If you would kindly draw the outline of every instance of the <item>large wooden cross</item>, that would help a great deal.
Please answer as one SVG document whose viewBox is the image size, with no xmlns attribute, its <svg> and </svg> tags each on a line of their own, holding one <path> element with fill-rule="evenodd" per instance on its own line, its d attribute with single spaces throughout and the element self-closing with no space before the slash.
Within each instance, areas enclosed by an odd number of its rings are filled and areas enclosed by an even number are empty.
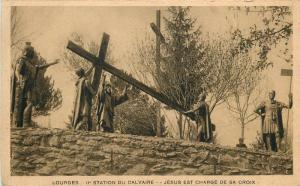
<svg viewBox="0 0 300 186">
<path fill-rule="evenodd" d="M 142 91 L 158 100 L 168 106 L 182 113 L 186 110 L 185 109 L 175 101 L 171 100 L 166 96 L 163 94 L 158 92 L 154 89 L 149 87 L 141 82 L 129 76 L 125 73 L 109 64 L 105 62 L 105 56 L 108 45 L 109 35 L 105 33 L 104 33 L 98 57 L 90 53 L 78 45 L 77 45 L 71 41 L 68 42 L 67 48 L 78 55 L 90 62 L 94 65 L 97 69 L 96 68 L 97 73 L 94 73 L 92 84 L 95 89 L 98 89 L 100 77 L 101 77 L 102 69 L 114 75 Z M 194 116 L 189 114 L 187 116 L 194 120 Z"/>
</svg>

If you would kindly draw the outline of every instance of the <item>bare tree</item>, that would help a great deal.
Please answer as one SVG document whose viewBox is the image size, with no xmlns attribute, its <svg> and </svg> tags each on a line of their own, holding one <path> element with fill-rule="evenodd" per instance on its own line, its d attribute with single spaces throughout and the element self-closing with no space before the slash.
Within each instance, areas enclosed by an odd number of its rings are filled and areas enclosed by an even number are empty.
<svg viewBox="0 0 300 186">
<path fill-rule="evenodd" d="M 259 88 L 259 84 L 261 79 L 262 79 L 262 75 L 261 71 L 255 70 L 252 59 L 248 54 L 244 54 L 237 57 L 233 63 L 235 64 L 233 73 L 238 73 L 239 75 L 237 81 L 237 85 L 232 87 L 231 93 L 232 93 L 230 97 L 226 101 L 227 108 L 230 110 L 239 122 L 241 126 L 241 138 L 244 139 L 244 129 L 246 124 L 250 123 L 255 120 L 258 116 L 253 113 L 254 108 L 257 104 L 257 102 L 261 92 Z"/>
<path fill-rule="evenodd" d="M 11 41 L 10 46 L 13 50 L 16 49 L 21 49 L 22 44 L 34 33 L 25 33 L 24 31 L 24 27 L 23 23 L 21 19 L 21 14 L 19 8 L 15 6 L 12 6 L 11 9 L 11 28 L 10 32 L 11 36 Z"/>
</svg>

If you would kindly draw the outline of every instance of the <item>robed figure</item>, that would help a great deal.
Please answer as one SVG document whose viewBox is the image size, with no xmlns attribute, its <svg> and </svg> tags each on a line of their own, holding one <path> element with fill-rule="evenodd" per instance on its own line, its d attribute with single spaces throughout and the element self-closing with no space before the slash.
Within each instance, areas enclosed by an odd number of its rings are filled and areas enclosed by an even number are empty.
<svg viewBox="0 0 300 186">
<path fill-rule="evenodd" d="M 116 95 L 112 92 L 112 88 L 110 83 L 106 82 L 101 91 L 99 91 L 98 96 L 97 116 L 98 118 L 97 131 L 101 130 L 105 132 L 109 132 L 113 133 L 114 132 L 113 119 L 115 114 L 114 109 L 117 106 L 123 103 L 128 100 L 127 89 L 127 87 L 125 87 L 121 95 Z"/>
<path fill-rule="evenodd" d="M 31 126 L 31 122 L 32 108 L 33 107 L 32 100 L 32 93 L 34 81 L 34 77 L 36 72 L 36 67 L 32 64 L 32 60 L 34 56 L 34 48 L 32 47 L 30 42 L 26 42 L 26 44 L 22 52 L 22 57 L 18 58 L 14 67 L 13 73 L 11 81 L 11 110 L 12 120 L 13 124 L 17 127 L 27 127 Z"/>
<path fill-rule="evenodd" d="M 92 119 L 91 115 L 92 103 L 93 94 L 94 96 L 96 93 L 92 86 L 90 81 L 87 76 L 88 74 L 81 68 L 80 68 L 76 70 L 76 74 L 78 77 L 78 79 L 75 85 L 76 85 L 76 94 L 75 98 L 73 114 L 72 121 L 72 126 L 74 130 L 92 130 Z"/>
<path fill-rule="evenodd" d="M 193 113 L 194 113 L 195 117 L 197 134 L 197 140 L 201 142 L 211 142 L 213 135 L 212 130 L 213 132 L 213 126 L 211 122 L 209 109 L 209 105 L 205 102 L 206 96 L 203 92 L 202 95 L 201 93 L 197 102 L 194 106 L 193 109 L 186 112 L 185 111 L 186 114 Z"/>
<path fill-rule="evenodd" d="M 256 108 L 254 112 L 260 115 L 262 119 L 262 135 L 264 144 L 266 149 L 269 150 L 271 147 L 271 150 L 277 152 L 278 149 L 276 139 L 276 133 L 278 137 L 279 148 L 284 135 L 284 130 L 283 125 L 282 112 L 283 108 L 289 109 L 292 108 L 292 96 L 290 93 L 289 98 L 289 105 L 287 105 L 283 103 L 276 100 L 275 99 L 275 91 L 273 90 L 269 92 L 269 100 L 263 102 Z"/>
</svg>

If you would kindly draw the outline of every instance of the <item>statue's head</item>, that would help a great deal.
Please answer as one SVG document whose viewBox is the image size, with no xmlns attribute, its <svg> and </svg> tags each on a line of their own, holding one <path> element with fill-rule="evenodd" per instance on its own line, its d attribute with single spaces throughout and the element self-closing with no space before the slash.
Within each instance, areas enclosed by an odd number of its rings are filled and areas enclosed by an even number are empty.
<svg viewBox="0 0 300 186">
<path fill-rule="evenodd" d="M 111 84 L 108 82 L 106 82 L 105 85 L 105 91 L 110 94 L 112 90 Z"/>
<path fill-rule="evenodd" d="M 274 100 L 276 94 L 275 90 L 271 90 L 269 93 L 269 98 L 270 100 Z"/>
<path fill-rule="evenodd" d="M 34 49 L 31 45 L 31 42 L 27 42 L 26 41 L 25 46 L 22 53 L 23 53 L 23 55 L 27 57 L 29 59 L 33 59 L 34 55 Z"/>
<path fill-rule="evenodd" d="M 78 68 L 75 72 L 77 76 L 81 77 L 85 76 L 85 72 L 83 68 L 79 67 L 81 68 Z"/>
</svg>

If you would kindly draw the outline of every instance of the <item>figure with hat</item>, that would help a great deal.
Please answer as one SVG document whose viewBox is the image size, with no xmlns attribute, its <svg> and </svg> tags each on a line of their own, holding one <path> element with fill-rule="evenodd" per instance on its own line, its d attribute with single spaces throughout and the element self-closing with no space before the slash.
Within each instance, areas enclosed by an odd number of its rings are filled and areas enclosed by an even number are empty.
<svg viewBox="0 0 300 186">
<path fill-rule="evenodd" d="M 114 131 L 113 121 L 114 115 L 114 108 L 128 100 L 128 97 L 127 92 L 128 88 L 126 85 L 123 91 L 120 95 L 117 95 L 113 92 L 111 84 L 107 81 L 105 83 L 105 77 L 104 80 L 102 84 L 102 88 L 103 89 L 98 92 L 97 105 L 97 118 L 98 118 L 96 130 L 101 131 L 113 133 Z"/>
<path fill-rule="evenodd" d="M 11 110 L 12 122 L 14 126 L 19 127 L 27 127 L 31 126 L 32 101 L 32 92 L 36 67 L 33 65 L 32 60 L 33 60 L 35 51 L 30 42 L 26 42 L 20 58 L 18 58 L 14 66 L 13 71 L 11 82 L 12 83 L 11 88 Z"/>
<path fill-rule="evenodd" d="M 78 68 L 75 72 L 78 77 L 78 79 L 75 85 L 76 85 L 76 94 L 75 98 L 73 114 L 72 121 L 72 126 L 74 130 L 92 130 L 92 119 L 91 115 L 92 103 L 92 99 L 93 97 L 96 93 L 94 89 L 91 84 L 90 80 L 88 78 L 89 73 L 90 74 L 91 70 L 93 67 L 86 72 L 83 68 Z"/>
<path fill-rule="evenodd" d="M 289 104 L 287 105 L 283 103 L 276 100 L 275 99 L 276 92 L 272 89 L 269 93 L 269 98 L 267 101 L 263 102 L 256 108 L 254 112 L 258 114 L 262 117 L 262 136 L 263 140 L 266 150 L 271 150 L 277 152 L 280 147 L 282 138 L 284 137 L 283 121 L 282 116 L 282 111 L 284 108 L 288 109 L 292 108 L 293 101 L 292 100 L 292 94 L 289 94 Z M 278 142 L 279 146 L 277 147 L 276 137 L 276 133 L 278 136 Z"/>
<path fill-rule="evenodd" d="M 204 92 L 199 95 L 197 103 L 194 105 L 193 109 L 190 110 L 185 112 L 185 114 L 194 113 L 195 115 L 196 126 L 197 134 L 197 140 L 201 142 L 211 142 L 213 138 L 213 125 L 211 122 L 209 109 L 209 105 L 205 102 L 206 96 L 206 95 Z"/>
</svg>

